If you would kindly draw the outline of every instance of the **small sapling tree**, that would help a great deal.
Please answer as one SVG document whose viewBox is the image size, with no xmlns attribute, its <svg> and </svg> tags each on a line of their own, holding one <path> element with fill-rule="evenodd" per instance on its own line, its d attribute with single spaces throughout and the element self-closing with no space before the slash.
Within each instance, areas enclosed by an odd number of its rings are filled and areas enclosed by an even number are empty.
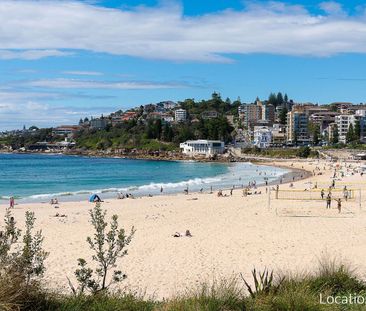
<svg viewBox="0 0 366 311">
<path fill-rule="evenodd" d="M 95 271 L 89 267 L 85 259 L 78 258 L 78 268 L 75 272 L 76 279 L 79 287 L 75 288 L 69 280 L 70 287 L 74 294 L 82 294 L 87 290 L 92 293 L 96 293 L 102 291 L 106 291 L 111 285 L 122 281 L 127 276 L 120 270 L 114 270 L 109 281 L 107 277 L 110 271 L 117 266 L 116 263 L 118 259 L 128 255 L 126 247 L 130 244 L 135 231 L 133 226 L 128 236 L 123 228 L 119 228 L 117 215 L 113 215 L 109 227 L 106 221 L 106 211 L 102 209 L 100 203 L 96 203 L 95 207 L 90 211 L 91 223 L 95 232 L 93 236 L 86 238 L 90 248 L 93 252 L 92 260 L 96 263 L 97 267 Z"/>
<path fill-rule="evenodd" d="M 26 224 L 25 232 L 23 236 L 23 245 L 21 249 L 19 258 L 18 263 L 19 270 L 23 275 L 25 279 L 27 286 L 32 279 L 36 277 L 43 276 L 45 269 L 44 260 L 48 257 L 49 253 L 45 252 L 42 245 L 44 240 L 41 229 L 33 235 L 34 224 L 36 219 L 34 213 L 34 212 L 27 211 L 25 215 L 26 217 Z"/>
</svg>

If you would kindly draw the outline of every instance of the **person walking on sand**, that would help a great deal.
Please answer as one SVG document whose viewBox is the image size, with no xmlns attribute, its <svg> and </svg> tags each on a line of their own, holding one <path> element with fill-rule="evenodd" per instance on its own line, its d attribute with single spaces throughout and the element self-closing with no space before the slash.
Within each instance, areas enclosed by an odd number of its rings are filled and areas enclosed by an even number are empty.
<svg viewBox="0 0 366 311">
<path fill-rule="evenodd" d="M 342 203 L 340 197 L 337 201 L 337 204 L 338 212 L 341 213 L 341 211 L 342 205 L 341 207 Z"/>
<path fill-rule="evenodd" d="M 233 187 L 230 191 L 230 196 L 232 196 L 233 192 Z"/>
<path fill-rule="evenodd" d="M 331 207 L 331 193 L 328 193 L 326 200 L 326 209 L 330 209 Z"/>
<path fill-rule="evenodd" d="M 344 186 L 343 193 L 343 195 L 346 201 L 348 200 L 348 191 L 347 186 Z"/>
<path fill-rule="evenodd" d="M 276 199 L 278 199 L 279 187 L 279 185 L 277 185 L 276 188 Z"/>
<path fill-rule="evenodd" d="M 323 201 L 324 197 L 325 193 L 324 194 L 324 189 L 322 189 L 320 195 L 321 193 L 321 198 Z"/>
<path fill-rule="evenodd" d="M 9 200 L 9 206 L 10 208 L 14 208 L 15 204 L 15 200 L 13 196 L 11 196 Z"/>
</svg>

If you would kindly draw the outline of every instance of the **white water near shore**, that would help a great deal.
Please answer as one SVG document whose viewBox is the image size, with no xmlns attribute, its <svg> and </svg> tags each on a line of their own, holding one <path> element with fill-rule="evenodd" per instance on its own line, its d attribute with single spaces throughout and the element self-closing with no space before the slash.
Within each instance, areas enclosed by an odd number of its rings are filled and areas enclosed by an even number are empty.
<svg viewBox="0 0 366 311">
<path fill-rule="evenodd" d="M 21 202 L 47 202 L 52 198 L 57 197 L 64 201 L 73 201 L 86 200 L 91 194 L 96 193 L 105 198 L 115 198 L 118 193 L 131 193 L 135 196 L 142 196 L 179 193 L 188 188 L 192 192 L 202 191 L 243 187 L 254 180 L 259 185 L 264 183 L 265 179 L 271 182 L 286 174 L 289 170 L 267 166 L 260 166 L 249 163 L 201 163 L 189 161 L 174 162 L 158 161 L 145 161 L 137 160 L 89 158 L 83 157 L 48 156 L 7 155 L 3 160 L 6 170 L 1 173 L 0 190 L 0 200 L 8 200 L 11 195 Z M 28 165 L 28 160 L 34 165 Z"/>
</svg>

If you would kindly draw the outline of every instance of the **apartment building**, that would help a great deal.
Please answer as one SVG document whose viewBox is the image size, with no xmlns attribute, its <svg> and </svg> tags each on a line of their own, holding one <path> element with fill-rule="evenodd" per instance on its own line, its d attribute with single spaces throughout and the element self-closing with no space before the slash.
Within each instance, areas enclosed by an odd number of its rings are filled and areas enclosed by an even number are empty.
<svg viewBox="0 0 366 311">
<path fill-rule="evenodd" d="M 244 127 L 248 129 L 252 127 L 259 121 L 262 119 L 262 110 L 261 106 L 254 104 L 244 104 L 239 107 L 239 116 L 243 123 Z"/>
<path fill-rule="evenodd" d="M 308 128 L 308 122 L 309 118 L 307 112 L 303 109 L 299 109 L 297 110 L 293 110 L 287 113 L 287 140 L 289 143 L 304 144 L 309 144 L 310 140 Z"/>
<path fill-rule="evenodd" d="M 178 122 L 182 122 L 186 121 L 187 117 L 187 113 L 186 110 L 182 109 L 179 109 L 175 110 L 175 121 Z"/>
<path fill-rule="evenodd" d="M 346 138 L 349 128 L 351 124 L 354 126 L 355 126 L 356 116 L 354 115 L 346 115 L 342 114 L 335 117 L 335 121 L 338 131 L 339 138 L 339 142 L 346 143 Z"/>
</svg>

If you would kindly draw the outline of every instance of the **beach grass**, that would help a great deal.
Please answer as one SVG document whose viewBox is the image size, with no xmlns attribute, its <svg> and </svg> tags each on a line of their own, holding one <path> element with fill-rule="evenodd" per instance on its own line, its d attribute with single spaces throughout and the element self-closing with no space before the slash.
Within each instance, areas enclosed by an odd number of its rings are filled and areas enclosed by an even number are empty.
<svg viewBox="0 0 366 311">
<path fill-rule="evenodd" d="M 204 283 L 193 289 L 189 289 L 173 298 L 167 300 L 159 301 L 136 294 L 128 293 L 101 293 L 94 295 L 68 295 L 49 292 L 36 282 L 25 288 L 23 283 L 16 278 L 2 276 L 0 280 L 0 310 L 10 311 L 15 310 L 25 310 L 29 311 L 42 310 L 81 311 L 108 311 L 113 310 L 134 311 L 236 311 L 251 310 L 255 311 L 290 310 L 298 311 L 311 310 L 366 310 L 366 305 L 348 304 L 349 305 L 320 304 L 320 295 L 359 295 L 366 296 L 366 283 L 348 266 L 337 261 L 323 260 L 315 273 L 285 274 L 276 275 L 270 285 L 268 290 L 254 291 L 254 295 L 249 295 L 245 290 L 245 283 L 239 278 L 234 278 L 215 281 L 210 284 Z M 247 279 L 248 284 L 255 281 Z"/>
</svg>

